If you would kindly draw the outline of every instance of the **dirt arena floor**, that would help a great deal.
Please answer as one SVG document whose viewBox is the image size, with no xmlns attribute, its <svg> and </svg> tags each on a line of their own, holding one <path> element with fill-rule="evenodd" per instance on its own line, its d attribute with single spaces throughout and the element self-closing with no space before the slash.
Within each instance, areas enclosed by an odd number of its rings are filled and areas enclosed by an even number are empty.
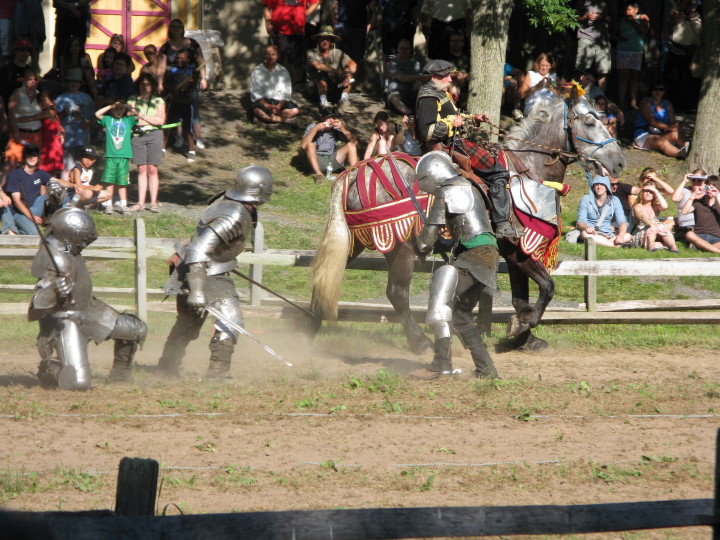
<svg viewBox="0 0 720 540">
<path fill-rule="evenodd" d="M 231 384 L 214 384 L 202 380 L 208 357 L 206 335 L 192 345 L 184 364 L 186 377 L 178 381 L 159 380 L 152 372 L 163 343 L 150 341 L 138 354 L 135 386 L 106 385 L 113 346 L 91 346 L 95 388 L 85 393 L 42 390 L 31 375 L 38 360 L 34 350 L 0 350 L 0 406 L 2 478 L 0 495 L 4 509 L 69 510 L 113 508 L 118 464 L 123 456 L 154 458 L 160 462 L 162 480 L 157 510 L 168 514 L 299 509 L 538 504 L 571 504 L 712 497 L 716 430 L 720 416 L 720 387 L 716 350 L 627 351 L 583 350 L 555 346 L 542 353 L 495 353 L 494 358 L 503 379 L 494 383 L 478 382 L 464 374 L 435 382 L 415 382 L 403 376 L 431 358 L 412 356 L 384 327 L 345 337 L 342 326 L 328 329 L 312 347 L 299 335 L 275 328 L 265 330 L 251 321 L 247 327 L 295 365 L 289 368 L 246 341 L 235 352 Z M 702 528 L 638 534 L 632 538 L 699 538 L 711 534 Z M 473 365 L 468 353 L 457 347 L 455 366 L 468 374 Z"/>
</svg>

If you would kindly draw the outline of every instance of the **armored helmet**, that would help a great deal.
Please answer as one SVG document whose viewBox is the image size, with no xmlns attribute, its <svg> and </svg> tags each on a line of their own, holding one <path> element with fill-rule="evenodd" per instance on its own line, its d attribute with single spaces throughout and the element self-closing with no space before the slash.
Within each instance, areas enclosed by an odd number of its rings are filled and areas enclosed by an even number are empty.
<svg viewBox="0 0 720 540">
<path fill-rule="evenodd" d="M 97 239 L 97 234 L 96 225 L 92 217 L 86 211 L 76 208 L 62 208 L 55 213 L 51 219 L 47 234 L 51 234 L 64 245 L 73 253 L 78 253 Z"/>
<path fill-rule="evenodd" d="M 252 165 L 243 169 L 237 173 L 234 187 L 226 192 L 226 197 L 241 202 L 254 202 L 260 204 L 264 203 L 270 200 L 272 192 L 273 177 L 269 170 L 265 167 Z"/>
<path fill-rule="evenodd" d="M 446 181 L 459 175 L 454 166 L 451 159 L 446 153 L 439 151 L 432 151 L 423 156 L 417 163 L 416 172 L 419 186 L 421 190 L 431 194 L 435 194 L 438 188 L 442 186 Z"/>
</svg>

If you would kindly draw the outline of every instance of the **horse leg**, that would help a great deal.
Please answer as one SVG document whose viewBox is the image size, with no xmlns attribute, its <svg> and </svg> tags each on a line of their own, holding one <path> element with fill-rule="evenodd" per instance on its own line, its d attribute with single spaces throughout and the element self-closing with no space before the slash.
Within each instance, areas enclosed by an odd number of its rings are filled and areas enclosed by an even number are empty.
<svg viewBox="0 0 720 540">
<path fill-rule="evenodd" d="M 413 274 L 415 254 L 409 241 L 398 245 L 394 250 L 385 254 L 389 268 L 386 292 L 387 296 L 394 308 L 404 329 L 411 351 L 415 354 L 421 355 L 433 348 L 432 342 L 424 333 L 410 311 L 410 284 Z"/>
<path fill-rule="evenodd" d="M 546 341 L 532 334 L 531 329 L 537 326 L 554 294 L 554 283 L 543 264 L 516 250 L 506 256 L 512 291 L 512 302 L 516 313 L 512 315 L 508 323 L 506 337 L 515 337 L 515 348 L 523 348 L 534 351 L 544 349 L 548 345 Z M 529 278 L 537 283 L 539 289 L 537 302 L 533 305 L 529 304 Z"/>
</svg>

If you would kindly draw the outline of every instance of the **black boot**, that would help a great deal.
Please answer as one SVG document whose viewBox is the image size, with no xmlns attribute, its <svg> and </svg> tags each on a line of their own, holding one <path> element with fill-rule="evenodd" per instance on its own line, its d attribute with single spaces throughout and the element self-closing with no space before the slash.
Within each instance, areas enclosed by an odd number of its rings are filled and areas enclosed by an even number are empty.
<svg viewBox="0 0 720 540">
<path fill-rule="evenodd" d="M 414 371 L 409 374 L 410 377 L 421 380 L 430 380 L 438 378 L 442 376 L 452 375 L 451 346 L 451 339 L 449 338 L 440 338 L 435 341 L 434 350 L 435 352 L 433 361 L 429 367 Z"/>
<path fill-rule="evenodd" d="M 511 205 L 511 201 L 507 185 L 509 181 L 509 172 L 501 168 L 496 164 L 494 168 L 481 170 L 481 177 L 489 187 L 488 195 L 491 201 L 491 214 L 492 220 L 495 226 L 495 235 L 499 238 L 519 238 L 524 235 L 524 231 L 513 226 L 510 221 Z"/>
<path fill-rule="evenodd" d="M 110 381 L 114 383 L 134 383 L 134 378 L 132 372 L 132 362 L 138 346 L 137 341 L 117 339 L 114 345 L 114 361 L 109 376 Z"/>
<path fill-rule="evenodd" d="M 492 379 L 499 378 L 492 359 L 483 340 L 479 329 L 474 325 L 473 327 L 460 331 L 459 335 L 465 347 L 469 349 L 476 368 L 474 374 L 476 378 L 485 378 Z"/>
<path fill-rule="evenodd" d="M 201 324 L 196 321 L 189 316 L 178 319 L 169 334 L 164 345 L 163 351 L 156 370 L 156 374 L 168 378 L 180 378 L 180 367 L 186 352 L 186 349 L 190 342 L 198 337 Z"/>
<path fill-rule="evenodd" d="M 234 349 L 234 344 L 231 339 L 219 340 L 212 338 L 210 344 L 211 356 L 206 378 L 218 380 L 231 380 L 232 378 L 229 372 L 231 363 L 232 356 Z"/>
</svg>

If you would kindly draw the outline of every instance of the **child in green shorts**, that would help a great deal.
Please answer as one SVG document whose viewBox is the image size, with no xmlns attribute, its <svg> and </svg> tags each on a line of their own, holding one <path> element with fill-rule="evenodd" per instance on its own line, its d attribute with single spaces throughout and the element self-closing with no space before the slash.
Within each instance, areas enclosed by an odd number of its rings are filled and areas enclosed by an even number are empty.
<svg viewBox="0 0 720 540">
<path fill-rule="evenodd" d="M 129 163 L 132 156 L 131 140 L 133 128 L 137 122 L 136 111 L 121 98 L 116 98 L 114 103 L 96 111 L 96 117 L 105 130 L 106 137 L 105 156 L 105 166 L 102 179 L 103 186 L 110 194 L 110 199 L 103 204 L 105 214 L 112 215 L 112 198 L 115 186 L 118 185 L 119 211 L 123 214 L 129 213 L 127 206 L 127 186 L 129 182 Z"/>
</svg>

